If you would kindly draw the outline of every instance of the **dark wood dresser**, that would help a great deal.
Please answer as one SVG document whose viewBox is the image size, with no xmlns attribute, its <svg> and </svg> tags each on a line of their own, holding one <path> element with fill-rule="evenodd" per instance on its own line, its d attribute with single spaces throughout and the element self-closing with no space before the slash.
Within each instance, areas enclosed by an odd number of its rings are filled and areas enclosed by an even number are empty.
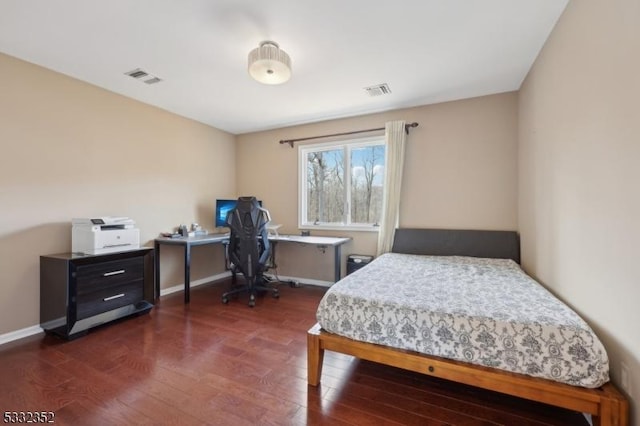
<svg viewBox="0 0 640 426">
<path fill-rule="evenodd" d="M 154 297 L 153 258 L 154 252 L 151 247 L 128 251 L 98 255 L 82 255 L 67 253 L 40 256 L 40 325 L 46 332 L 56 334 L 67 339 L 74 338 L 87 333 L 89 329 L 127 316 L 147 313 L 153 306 Z"/>
</svg>

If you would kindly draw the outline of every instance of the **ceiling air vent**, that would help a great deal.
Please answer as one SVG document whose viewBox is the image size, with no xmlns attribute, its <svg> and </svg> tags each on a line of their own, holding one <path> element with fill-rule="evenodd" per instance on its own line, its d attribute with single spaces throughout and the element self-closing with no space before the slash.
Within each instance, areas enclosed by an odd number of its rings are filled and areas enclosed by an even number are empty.
<svg viewBox="0 0 640 426">
<path fill-rule="evenodd" d="M 125 73 L 125 74 L 137 79 L 140 78 L 145 77 L 149 75 L 148 73 L 138 68 L 131 71 Z"/>
<path fill-rule="evenodd" d="M 162 79 L 153 75 L 152 75 L 145 71 L 139 68 L 132 70 L 124 73 L 124 74 L 136 79 L 142 81 L 147 84 L 154 84 L 162 81 Z"/>
<path fill-rule="evenodd" d="M 374 86 L 365 87 L 364 89 L 370 97 L 371 96 L 377 96 L 389 94 L 391 93 L 391 91 L 387 83 L 383 83 L 383 84 L 374 85 Z"/>
<path fill-rule="evenodd" d="M 148 84 L 154 84 L 159 82 L 162 81 L 160 78 L 153 76 L 152 77 L 152 78 L 144 80 L 145 83 Z"/>
</svg>

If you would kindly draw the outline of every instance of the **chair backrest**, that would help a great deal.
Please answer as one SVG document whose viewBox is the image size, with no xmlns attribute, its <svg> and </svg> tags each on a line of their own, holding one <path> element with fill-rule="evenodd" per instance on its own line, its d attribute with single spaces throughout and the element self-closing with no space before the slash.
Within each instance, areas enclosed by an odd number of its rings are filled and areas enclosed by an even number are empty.
<svg viewBox="0 0 640 426">
<path fill-rule="evenodd" d="M 229 246 L 229 259 L 242 273 L 246 278 L 250 279 L 260 274 L 265 270 L 265 266 L 270 254 L 270 246 L 268 238 L 267 225 L 270 220 L 268 211 L 262 208 L 255 197 L 240 197 L 237 201 L 235 208 L 228 213 L 226 223 L 230 229 Z"/>
</svg>

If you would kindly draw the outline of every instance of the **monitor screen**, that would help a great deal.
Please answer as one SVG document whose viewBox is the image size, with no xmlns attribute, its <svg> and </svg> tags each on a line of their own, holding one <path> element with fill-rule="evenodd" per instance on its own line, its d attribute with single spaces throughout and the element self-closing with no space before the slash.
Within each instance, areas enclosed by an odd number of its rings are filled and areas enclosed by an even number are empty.
<svg viewBox="0 0 640 426">
<path fill-rule="evenodd" d="M 238 199 L 216 199 L 215 218 L 215 227 L 226 227 L 226 219 L 229 212 L 235 208 Z M 262 202 L 260 199 L 259 202 L 260 206 L 262 206 Z"/>
</svg>

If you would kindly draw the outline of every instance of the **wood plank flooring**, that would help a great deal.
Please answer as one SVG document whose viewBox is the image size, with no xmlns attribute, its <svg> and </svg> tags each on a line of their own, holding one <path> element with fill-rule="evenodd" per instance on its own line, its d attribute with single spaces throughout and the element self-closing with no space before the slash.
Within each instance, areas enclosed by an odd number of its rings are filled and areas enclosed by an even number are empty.
<svg viewBox="0 0 640 426">
<path fill-rule="evenodd" d="M 459 385 L 329 352 L 326 353 L 321 387 L 308 387 L 306 381 L 306 332 L 315 322 L 315 308 L 326 289 L 310 286 L 291 288 L 282 284 L 280 299 L 258 298 L 255 308 L 248 308 L 246 295 L 223 306 L 219 297 L 229 283 L 218 283 L 192 288 L 190 305 L 184 305 L 182 292 L 164 296 L 149 314 L 101 327 L 78 339 L 66 342 L 52 336 L 38 335 L 0 346 L 0 411 L 52 411 L 56 424 L 81 425 L 192 425 L 312 425 L 319 424 L 342 425 L 542 425 L 583 426 L 588 424 L 581 414 Z"/>
</svg>

